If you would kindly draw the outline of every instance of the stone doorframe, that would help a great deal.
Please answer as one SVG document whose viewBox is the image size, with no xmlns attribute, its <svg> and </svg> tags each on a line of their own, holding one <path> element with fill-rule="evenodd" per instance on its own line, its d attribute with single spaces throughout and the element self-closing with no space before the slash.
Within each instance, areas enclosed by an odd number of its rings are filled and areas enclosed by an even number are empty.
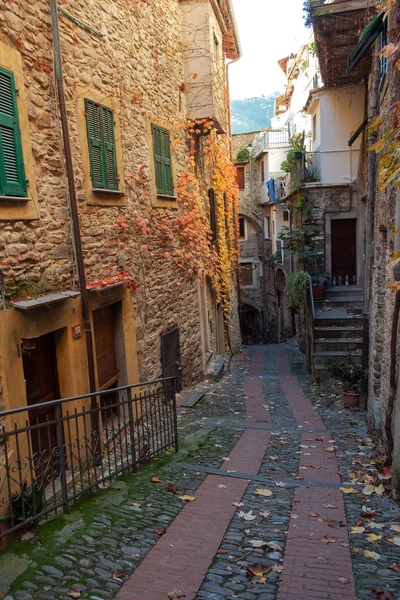
<svg viewBox="0 0 400 600">
<path fill-rule="evenodd" d="M 363 256 L 364 254 L 362 240 L 362 233 L 359 229 L 361 221 L 356 211 L 349 212 L 325 213 L 325 229 L 324 233 L 325 237 L 325 268 L 327 272 L 332 273 L 332 252 L 331 229 L 331 224 L 332 220 L 341 219 L 356 219 L 356 285 L 361 288 L 363 284 Z"/>
</svg>

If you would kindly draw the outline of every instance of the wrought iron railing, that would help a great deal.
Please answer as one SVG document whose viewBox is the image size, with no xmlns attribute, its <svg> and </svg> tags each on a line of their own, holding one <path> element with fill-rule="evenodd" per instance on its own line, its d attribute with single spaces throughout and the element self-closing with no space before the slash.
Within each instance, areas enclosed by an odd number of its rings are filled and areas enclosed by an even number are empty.
<svg viewBox="0 0 400 600">
<path fill-rule="evenodd" d="M 62 399 L 1 412 L 0 416 L 7 422 L 0 430 L 0 541 L 7 535 L 37 523 L 56 512 L 69 512 L 69 505 L 94 488 L 107 487 L 107 482 L 126 472 L 135 472 L 138 466 L 169 448 L 178 448 L 176 401 L 175 397 L 176 385 L 174 376 L 141 384 L 125 386 L 97 393 Z M 45 418 L 39 416 L 44 408 L 47 414 Z"/>
</svg>

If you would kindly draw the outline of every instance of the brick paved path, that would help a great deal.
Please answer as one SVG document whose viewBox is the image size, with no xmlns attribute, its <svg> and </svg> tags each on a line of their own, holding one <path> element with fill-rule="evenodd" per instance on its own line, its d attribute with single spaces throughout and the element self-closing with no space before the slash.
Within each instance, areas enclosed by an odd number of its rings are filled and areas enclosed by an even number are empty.
<svg viewBox="0 0 400 600">
<path fill-rule="evenodd" d="M 281 387 L 291 408 L 301 434 L 300 467 L 307 467 L 308 485 L 299 485 L 295 488 L 293 507 L 289 524 L 282 576 L 277 600 L 309 600 L 316 598 L 329 600 L 354 598 L 354 585 L 347 533 L 347 528 L 331 529 L 323 519 L 345 522 L 343 498 L 339 488 L 340 481 L 335 453 L 324 450 L 331 446 L 329 434 L 311 403 L 304 394 L 296 378 L 292 376 L 285 351 L 278 346 L 252 347 L 250 369 L 244 380 L 244 392 L 246 401 L 247 427 L 220 470 L 229 471 L 229 477 L 209 474 L 197 491 L 195 502 L 187 504 L 172 524 L 118 593 L 120 600 L 166 600 L 168 591 L 178 589 L 185 593 L 185 600 L 194 600 L 215 556 L 236 509 L 232 502 L 241 502 L 250 482 L 244 477 L 258 474 L 271 440 L 271 420 L 266 400 L 274 401 L 273 395 L 263 391 L 262 377 L 265 373 L 266 352 L 276 351 L 277 370 Z M 254 597 L 250 594 L 241 593 L 238 585 L 238 594 L 226 589 L 223 597 L 242 598 Z M 274 598 L 260 585 L 253 591 L 261 598 Z M 203 591 L 201 597 L 219 598 L 223 596 Z M 321 539 L 333 536 L 337 539 L 335 543 L 324 543 Z M 327 508 L 328 504 L 336 508 Z"/>
</svg>

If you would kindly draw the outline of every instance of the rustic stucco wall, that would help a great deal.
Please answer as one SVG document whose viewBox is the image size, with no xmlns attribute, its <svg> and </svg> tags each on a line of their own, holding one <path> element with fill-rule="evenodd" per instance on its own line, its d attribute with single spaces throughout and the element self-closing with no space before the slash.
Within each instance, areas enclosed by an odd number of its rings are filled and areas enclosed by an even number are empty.
<svg viewBox="0 0 400 600">
<path fill-rule="evenodd" d="M 165 207 L 172 208 L 171 219 L 181 211 L 174 200 L 157 200 L 154 187 L 152 147 L 150 133 L 151 122 L 172 129 L 175 180 L 186 167 L 189 151 L 181 125 L 185 122 L 187 111 L 184 89 L 184 54 L 182 48 L 182 19 L 179 3 L 173 0 L 134 3 L 123 0 L 61 0 L 60 31 L 68 115 L 86 269 L 89 282 L 118 272 L 120 265 L 139 280 L 139 291 L 133 296 L 139 364 L 141 379 L 151 379 L 161 376 L 160 333 L 170 325 L 179 324 L 184 385 L 198 380 L 202 373 L 199 309 L 195 282 L 191 280 L 166 257 L 163 248 L 147 255 L 143 245 L 147 239 L 137 219 L 137 214 L 151 215 L 156 226 Z M 61 137 L 53 73 L 53 50 L 48 1 L 12 0 L 0 6 L 0 65 L 2 44 L 19 52 L 21 57 L 37 188 L 39 219 L 0 221 L 0 264 L 4 273 L 8 298 L 76 287 L 76 281 Z M 101 101 L 115 109 L 118 172 L 123 196 L 88 194 L 88 168 L 82 122 L 85 97 Z M 63 11 L 88 24 L 90 28 L 78 26 Z"/>
</svg>

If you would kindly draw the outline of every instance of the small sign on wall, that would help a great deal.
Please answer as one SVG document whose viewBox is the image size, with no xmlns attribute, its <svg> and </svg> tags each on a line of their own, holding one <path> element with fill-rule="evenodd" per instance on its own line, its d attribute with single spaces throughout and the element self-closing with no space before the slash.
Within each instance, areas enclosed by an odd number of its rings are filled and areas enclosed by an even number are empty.
<svg viewBox="0 0 400 600">
<path fill-rule="evenodd" d="M 74 338 L 78 338 L 81 336 L 82 332 L 82 328 L 81 324 L 78 324 L 72 327 L 72 333 Z"/>
</svg>

